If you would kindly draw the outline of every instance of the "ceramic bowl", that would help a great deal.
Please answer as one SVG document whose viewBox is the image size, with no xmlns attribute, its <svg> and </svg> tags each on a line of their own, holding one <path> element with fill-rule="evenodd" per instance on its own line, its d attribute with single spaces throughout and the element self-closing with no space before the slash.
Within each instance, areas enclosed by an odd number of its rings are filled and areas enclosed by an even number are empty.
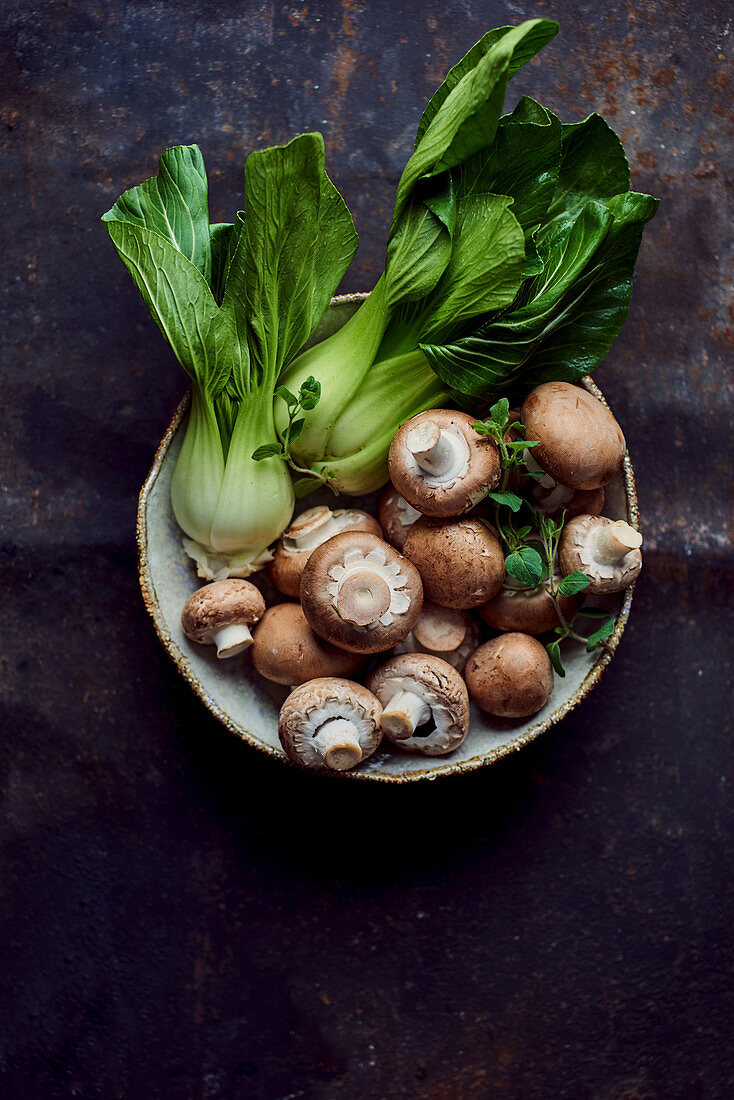
<svg viewBox="0 0 734 1100">
<path fill-rule="evenodd" d="M 196 576 L 192 561 L 185 554 L 170 502 L 171 477 L 182 442 L 189 396 L 180 404 L 159 447 L 139 499 L 138 538 L 140 577 L 144 600 L 162 644 L 180 672 L 210 711 L 233 733 L 260 752 L 286 762 L 277 734 L 278 710 L 289 691 L 260 678 L 246 655 L 218 661 L 213 647 L 195 645 L 184 636 L 180 623 L 181 610 L 189 595 L 202 583 Z M 594 688 L 619 643 L 630 611 L 634 587 L 598 603 L 616 615 L 616 625 L 607 649 L 587 653 L 582 645 L 567 641 L 562 649 L 566 678 L 556 676 L 553 694 L 544 708 L 529 719 L 509 720 L 491 717 L 472 705 L 470 732 L 461 747 L 446 757 L 428 757 L 400 752 L 386 743 L 360 768 L 336 775 L 362 781 L 403 782 L 426 780 L 483 767 L 521 748 L 568 714 Z M 638 526 L 638 513 L 632 466 L 626 455 L 622 473 L 608 486 L 605 515 Z M 314 336 L 314 343 L 342 326 L 364 295 L 349 295 L 333 300 Z M 587 377 L 581 384 L 606 404 L 598 387 Z M 301 511 L 319 500 L 313 496 L 300 503 Z M 364 506 L 351 498 L 343 498 L 346 506 Z"/>
</svg>

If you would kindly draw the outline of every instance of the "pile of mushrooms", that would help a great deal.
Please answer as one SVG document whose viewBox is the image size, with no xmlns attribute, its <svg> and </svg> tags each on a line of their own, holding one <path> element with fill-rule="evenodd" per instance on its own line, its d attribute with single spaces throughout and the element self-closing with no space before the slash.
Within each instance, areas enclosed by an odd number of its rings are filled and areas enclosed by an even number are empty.
<svg viewBox="0 0 734 1100">
<path fill-rule="evenodd" d="M 257 585 L 241 580 L 215 581 L 195 591 L 184 606 L 181 623 L 186 637 L 196 644 L 215 645 L 217 658 L 231 658 L 247 649 L 259 675 L 291 690 L 281 707 L 278 730 L 285 754 L 293 764 L 325 772 L 346 771 L 366 762 L 382 743 L 404 752 L 436 756 L 454 752 L 468 738 L 471 700 L 486 714 L 509 720 L 528 717 L 549 704 L 555 677 L 545 644 L 537 638 L 559 627 L 558 605 L 565 619 L 573 618 L 585 595 L 617 592 L 633 583 L 641 569 L 641 536 L 630 524 L 603 516 L 604 487 L 622 468 L 625 440 L 611 412 L 582 387 L 553 381 L 533 390 L 510 420 L 522 420 L 526 439 L 537 444 L 525 450 L 526 465 L 539 477 L 517 476 L 510 485 L 537 512 L 566 518 L 556 560 L 558 578 L 581 570 L 591 581 L 582 595 L 555 598 L 547 581 L 531 589 L 505 573 L 505 551 L 480 502 L 500 483 L 502 472 L 497 444 L 471 427 L 473 418 L 459 410 L 431 409 L 409 420 L 397 432 L 389 452 L 390 483 L 380 498 L 377 517 L 355 509 L 308 508 L 283 533 L 267 570 L 282 598 L 268 607 Z"/>
</svg>

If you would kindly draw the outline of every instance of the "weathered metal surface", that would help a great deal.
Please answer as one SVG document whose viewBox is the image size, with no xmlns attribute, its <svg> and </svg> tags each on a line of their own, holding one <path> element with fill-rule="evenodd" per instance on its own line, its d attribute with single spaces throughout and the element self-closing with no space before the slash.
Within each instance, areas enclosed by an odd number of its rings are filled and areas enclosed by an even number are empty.
<svg viewBox="0 0 734 1100">
<path fill-rule="evenodd" d="M 732 110 L 730 8 L 726 3 L 417 3 L 48 3 L 2 8 L 3 222 L 1 475 L 3 903 L 0 1082 L 9 1097 L 433 1098 L 482 1097 L 715 1100 L 733 1095 L 731 963 L 731 645 L 730 446 Z M 163 147 L 197 139 L 205 152 L 217 219 L 236 210 L 246 150 L 314 128 L 324 131 L 329 169 L 354 213 L 363 244 L 344 289 L 364 289 L 378 273 L 397 175 L 408 154 L 421 106 L 446 70 L 487 27 L 539 14 L 558 16 L 563 34 L 514 82 L 572 120 L 598 108 L 626 141 L 636 187 L 661 195 L 661 211 L 645 235 L 629 323 L 597 376 L 626 430 L 636 468 L 647 554 L 631 620 L 613 668 L 578 711 L 525 752 L 481 774 L 412 789 L 346 788 L 272 766 L 238 744 L 194 701 L 158 646 L 136 587 L 134 525 L 137 491 L 185 383 L 97 222 L 121 189 L 150 174 Z"/>
</svg>

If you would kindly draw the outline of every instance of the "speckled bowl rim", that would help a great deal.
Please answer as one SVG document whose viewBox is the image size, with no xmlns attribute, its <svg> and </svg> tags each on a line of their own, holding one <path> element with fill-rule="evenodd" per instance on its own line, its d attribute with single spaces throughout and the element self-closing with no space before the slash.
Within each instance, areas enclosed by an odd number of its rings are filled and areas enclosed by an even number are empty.
<svg viewBox="0 0 734 1100">
<path fill-rule="evenodd" d="M 178 670 L 210 712 L 230 731 L 259 751 L 289 767 L 294 767 L 279 749 L 266 744 L 231 718 L 205 689 L 191 668 L 184 654 L 172 639 L 157 600 L 148 560 L 146 513 L 150 494 L 160 472 L 170 444 L 188 409 L 190 390 L 181 401 L 156 451 L 151 468 L 139 495 L 136 530 L 139 559 L 139 575 L 144 603 L 152 619 L 159 639 Z M 461 762 L 452 762 L 448 757 L 425 771 L 396 774 L 356 769 L 332 774 L 341 778 L 392 783 L 425 781 L 473 771 L 497 761 L 519 750 L 562 719 L 584 699 L 595 686 L 614 655 L 627 623 L 635 587 L 634 583 L 624 592 L 614 631 L 607 641 L 607 648 L 603 650 L 573 695 L 542 720 L 525 729 L 514 738 L 498 747 Z M 639 514 L 633 466 L 626 452 L 622 470 L 629 522 L 636 530 L 639 525 Z M 607 401 L 598 386 L 586 375 L 580 384 L 609 408 Z M 348 304 L 360 301 L 366 296 L 362 292 L 334 297 L 330 305 Z"/>
</svg>

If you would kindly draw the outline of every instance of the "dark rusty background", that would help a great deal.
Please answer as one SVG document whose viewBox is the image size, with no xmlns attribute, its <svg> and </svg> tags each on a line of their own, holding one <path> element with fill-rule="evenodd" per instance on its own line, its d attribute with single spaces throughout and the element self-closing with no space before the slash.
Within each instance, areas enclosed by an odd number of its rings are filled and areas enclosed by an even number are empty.
<svg viewBox="0 0 734 1100">
<path fill-rule="evenodd" d="M 2 430 L 1 482 L 3 899 L 0 1094 L 13 1100 L 66 1097 L 262 1100 L 408 1097 L 615 1100 L 717 1100 L 734 1096 L 732 984 L 731 620 L 732 556 L 727 534 L 732 451 L 727 439 L 734 321 L 731 310 L 732 9 L 725 1 L 503 2 L 142 2 L 47 2 L 2 4 Z M 635 186 L 661 196 L 661 211 L 645 235 L 630 320 L 597 377 L 623 424 L 637 470 L 647 561 L 621 650 L 597 689 L 570 717 L 521 754 L 485 772 L 404 790 L 317 780 L 272 765 L 225 733 L 179 679 L 155 637 L 137 586 L 134 529 L 137 493 L 185 382 L 97 220 L 123 189 L 152 174 L 158 153 L 173 143 L 199 141 L 208 163 L 214 221 L 237 209 L 245 153 L 311 128 L 324 131 L 329 168 L 355 215 L 363 244 L 344 289 L 366 289 L 379 271 L 394 189 L 423 104 L 446 70 L 489 27 L 542 13 L 559 17 L 562 35 L 515 80 L 511 95 L 532 92 L 570 121 L 601 109 L 627 144 Z"/>
</svg>

